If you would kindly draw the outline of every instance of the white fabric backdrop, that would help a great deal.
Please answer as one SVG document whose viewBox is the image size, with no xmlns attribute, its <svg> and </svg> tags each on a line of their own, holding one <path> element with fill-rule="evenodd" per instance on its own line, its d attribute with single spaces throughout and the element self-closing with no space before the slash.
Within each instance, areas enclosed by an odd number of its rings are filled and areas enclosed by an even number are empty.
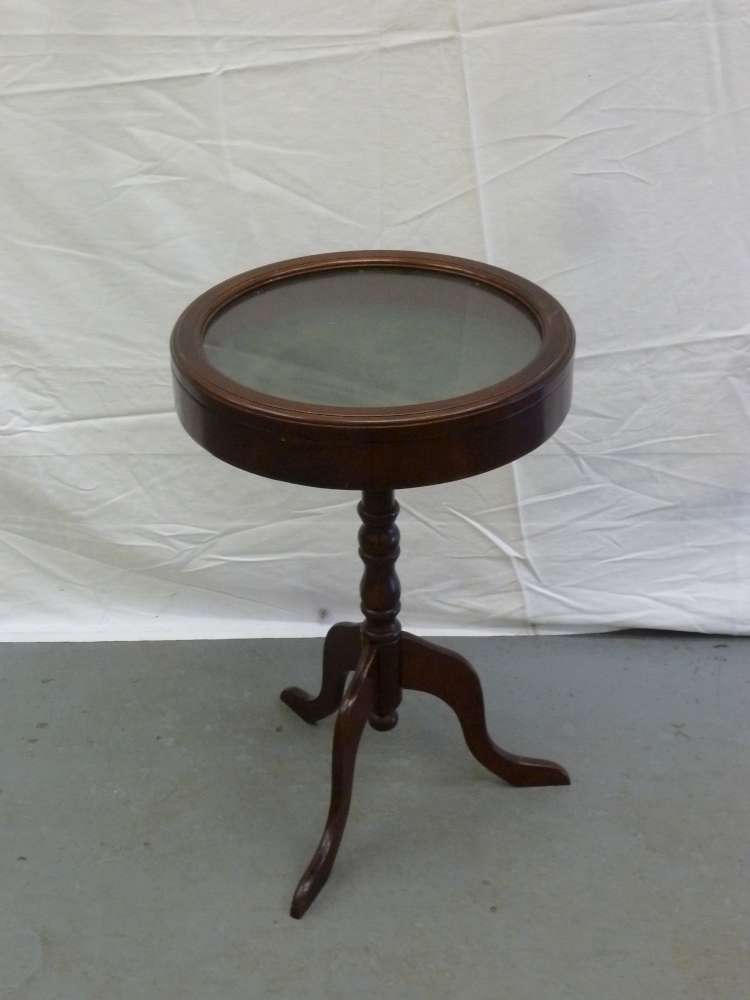
<svg viewBox="0 0 750 1000">
<path fill-rule="evenodd" d="M 750 632 L 750 197 L 750 2 L 746 0 L 317 0 L 96 0 L 0 0 L 2 379 L 0 526 L 3 639 L 183 637 L 317 632 L 339 618 L 357 616 L 356 496 L 268 482 L 221 464 L 188 440 L 173 414 L 167 347 L 172 322 L 189 299 L 223 277 L 275 259 L 325 250 L 375 247 L 425 249 L 483 258 L 537 280 L 567 306 L 579 333 L 574 409 L 555 439 L 513 467 L 460 483 L 402 493 L 404 623 L 427 632 L 568 630 L 639 626 Z"/>
</svg>

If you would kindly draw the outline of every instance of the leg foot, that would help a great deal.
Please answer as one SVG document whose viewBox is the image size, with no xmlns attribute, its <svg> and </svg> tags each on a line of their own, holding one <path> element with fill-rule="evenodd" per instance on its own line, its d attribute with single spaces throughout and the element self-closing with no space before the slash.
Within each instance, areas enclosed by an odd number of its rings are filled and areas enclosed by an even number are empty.
<svg viewBox="0 0 750 1000">
<path fill-rule="evenodd" d="M 493 773 L 515 786 L 569 785 L 571 780 L 566 770 L 558 764 L 546 760 L 517 756 L 502 749 L 493 742 L 487 731 L 482 690 L 479 678 L 471 664 L 457 653 L 403 632 L 401 638 L 401 682 L 403 688 L 426 692 L 440 698 L 452 708 L 458 717 L 468 748 L 476 759 Z"/>
<path fill-rule="evenodd" d="M 323 654 L 322 682 L 319 694 L 315 698 L 298 687 L 289 687 L 281 692 L 281 700 L 306 722 L 312 724 L 335 712 L 340 706 L 343 696 L 347 674 L 356 667 L 361 648 L 361 630 L 359 625 L 351 623 L 338 623 L 331 628 L 325 638 Z"/>
<path fill-rule="evenodd" d="M 374 711 L 369 717 L 369 722 L 372 728 L 378 731 L 388 731 L 392 729 L 397 725 L 398 719 L 398 713 L 395 711 L 384 716 L 377 715 Z"/>
<path fill-rule="evenodd" d="M 356 755 L 361 735 L 373 707 L 375 694 L 373 672 L 376 656 L 375 648 L 366 646 L 362 650 L 356 670 L 344 697 L 336 722 L 333 745 L 331 800 L 325 828 L 318 847 L 300 881 L 294 895 L 290 912 L 292 917 L 301 918 L 318 894 L 330 875 L 343 834 L 350 805 Z"/>
</svg>

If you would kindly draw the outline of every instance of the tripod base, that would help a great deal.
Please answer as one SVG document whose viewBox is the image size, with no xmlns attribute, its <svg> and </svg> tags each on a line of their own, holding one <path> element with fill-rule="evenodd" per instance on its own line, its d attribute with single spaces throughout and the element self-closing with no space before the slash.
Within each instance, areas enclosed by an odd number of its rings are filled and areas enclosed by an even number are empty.
<svg viewBox="0 0 750 1000">
<path fill-rule="evenodd" d="M 376 706 L 383 703 L 378 694 L 385 682 L 393 686 L 392 671 L 396 667 L 399 688 L 421 691 L 438 697 L 451 707 L 457 715 L 469 750 L 477 760 L 493 773 L 511 785 L 526 787 L 570 784 L 570 778 L 563 766 L 547 760 L 517 756 L 502 749 L 492 741 L 487 730 L 481 682 L 472 665 L 459 654 L 404 632 L 400 633 L 395 643 L 385 647 L 370 643 L 361 626 L 351 623 L 339 623 L 330 630 L 324 644 L 322 685 L 318 696 L 312 697 L 298 688 L 288 688 L 281 693 L 282 700 L 306 722 L 314 723 L 337 711 L 333 745 L 331 799 L 328 816 L 319 845 L 298 885 L 292 902 L 291 915 L 296 918 L 302 917 L 329 877 L 343 834 L 350 805 L 357 748 L 366 723 L 380 730 L 392 729 L 398 720 L 395 708 L 380 716 Z M 354 674 L 347 687 L 347 677 L 352 670 Z"/>
</svg>

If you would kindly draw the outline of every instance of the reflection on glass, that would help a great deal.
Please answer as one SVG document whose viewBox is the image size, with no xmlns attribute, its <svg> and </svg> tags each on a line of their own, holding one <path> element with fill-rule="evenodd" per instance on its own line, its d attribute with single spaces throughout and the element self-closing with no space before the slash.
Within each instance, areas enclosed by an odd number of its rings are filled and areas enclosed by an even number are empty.
<svg viewBox="0 0 750 1000">
<path fill-rule="evenodd" d="M 236 300 L 213 319 L 207 331 L 203 347 L 211 365 L 237 382 L 268 394 L 306 402 L 343 406 L 391 406 L 434 401 L 468 393 L 500 381 L 527 365 L 538 352 L 542 338 L 532 318 L 517 304 L 487 286 L 459 277 L 423 270 L 368 267 L 336 270 L 280 281 Z"/>
</svg>

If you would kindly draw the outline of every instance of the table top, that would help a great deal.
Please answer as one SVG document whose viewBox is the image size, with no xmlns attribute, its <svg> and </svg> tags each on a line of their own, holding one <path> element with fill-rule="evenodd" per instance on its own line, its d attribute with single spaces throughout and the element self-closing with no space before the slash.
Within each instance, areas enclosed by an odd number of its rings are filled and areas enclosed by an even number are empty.
<svg viewBox="0 0 750 1000">
<path fill-rule="evenodd" d="M 209 321 L 203 342 L 206 358 L 213 367 L 241 385 L 274 396 L 316 404 L 340 406 L 388 407 L 427 402 L 464 395 L 497 383 L 525 367 L 541 348 L 541 333 L 532 315 L 518 302 L 491 286 L 448 273 L 412 268 L 364 267 L 313 272 L 266 285 L 235 298 Z"/>
<path fill-rule="evenodd" d="M 565 310 L 546 292 L 517 275 L 474 261 L 442 255 L 391 251 L 361 251 L 299 258 L 248 271 L 209 290 L 188 306 L 176 324 L 171 342 L 177 409 L 185 428 L 199 443 L 229 463 L 272 478 L 334 488 L 385 489 L 463 478 L 511 461 L 540 444 L 561 424 L 570 402 L 574 331 Z"/>
</svg>

